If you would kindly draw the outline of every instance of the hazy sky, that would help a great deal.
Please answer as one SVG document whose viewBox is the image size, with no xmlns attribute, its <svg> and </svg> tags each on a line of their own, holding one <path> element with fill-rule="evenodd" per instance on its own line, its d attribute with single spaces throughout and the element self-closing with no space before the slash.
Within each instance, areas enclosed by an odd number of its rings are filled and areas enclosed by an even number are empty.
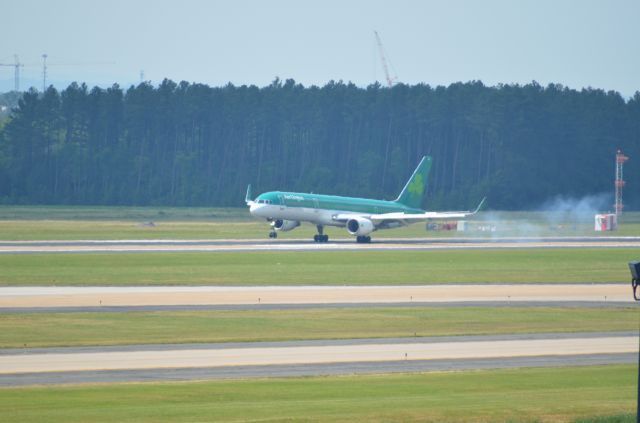
<svg viewBox="0 0 640 423">
<path fill-rule="evenodd" d="M 16 53 L 24 64 L 22 85 L 42 86 L 41 54 L 48 53 L 48 80 L 60 87 L 73 80 L 108 86 L 115 82 L 125 85 L 140 82 L 140 71 L 144 70 L 145 79 L 156 83 L 165 78 L 205 83 L 216 86 L 228 83 L 267 85 L 277 76 L 283 79 L 292 78 L 305 85 L 323 85 L 330 80 L 351 81 L 360 86 L 385 79 L 374 42 L 373 29 L 379 32 L 392 67 L 401 83 L 443 85 L 458 81 L 481 80 L 490 86 L 498 83 L 557 82 L 573 88 L 589 86 L 618 91 L 628 97 L 640 88 L 640 0 L 565 1 L 557 0 L 361 1 L 283 1 L 107 0 L 103 1 L 59 0 L 0 0 L 0 63 L 12 63 Z M 0 92 L 13 89 L 13 67 L 0 67 Z"/>
</svg>

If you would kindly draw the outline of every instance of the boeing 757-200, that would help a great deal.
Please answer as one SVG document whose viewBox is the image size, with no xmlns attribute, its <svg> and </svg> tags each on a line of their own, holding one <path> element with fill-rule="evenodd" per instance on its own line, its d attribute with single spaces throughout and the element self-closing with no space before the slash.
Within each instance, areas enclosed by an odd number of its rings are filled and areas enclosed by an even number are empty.
<svg viewBox="0 0 640 423">
<path fill-rule="evenodd" d="M 323 233 L 324 226 L 346 227 L 349 234 L 356 236 L 357 242 L 366 243 L 371 241 L 369 234 L 376 230 L 400 227 L 411 223 L 440 219 L 460 219 L 477 213 L 484 201 L 473 211 L 428 212 L 420 208 L 425 190 L 427 177 L 431 167 L 432 158 L 424 156 L 396 200 L 390 201 L 338 196 L 275 191 L 261 194 L 252 201 L 251 196 L 251 185 L 248 186 L 245 200 L 253 216 L 266 219 L 273 227 L 268 237 L 275 238 L 280 231 L 289 231 L 299 226 L 302 221 L 317 225 L 318 234 L 313 237 L 315 242 L 328 242 L 328 235 Z"/>
</svg>

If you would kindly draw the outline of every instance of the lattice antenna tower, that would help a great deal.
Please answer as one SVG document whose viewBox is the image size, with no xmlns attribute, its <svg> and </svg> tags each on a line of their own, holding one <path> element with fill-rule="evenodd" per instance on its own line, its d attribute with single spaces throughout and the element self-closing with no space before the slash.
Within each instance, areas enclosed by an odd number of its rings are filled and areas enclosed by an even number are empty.
<svg viewBox="0 0 640 423">
<path fill-rule="evenodd" d="M 625 183 L 623 176 L 623 165 L 629 158 L 622 153 L 621 150 L 618 150 L 616 155 L 615 178 L 615 202 L 614 207 L 616 216 L 620 216 L 622 212 L 623 208 L 623 198 L 622 194 Z"/>
<path fill-rule="evenodd" d="M 42 54 L 43 62 L 43 72 L 42 70 L 43 78 L 43 88 L 42 92 L 44 93 L 46 91 L 46 87 L 47 69 L 47 65 L 46 61 L 48 56 L 47 54 Z"/>
</svg>

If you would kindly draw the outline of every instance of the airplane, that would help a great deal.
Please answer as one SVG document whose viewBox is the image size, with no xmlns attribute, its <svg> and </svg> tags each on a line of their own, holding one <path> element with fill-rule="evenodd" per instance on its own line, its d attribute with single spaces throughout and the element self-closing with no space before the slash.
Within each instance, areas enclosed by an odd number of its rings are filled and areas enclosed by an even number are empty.
<svg viewBox="0 0 640 423">
<path fill-rule="evenodd" d="M 318 232 L 314 237 L 314 242 L 328 242 L 329 238 L 324 232 L 324 226 L 345 227 L 349 234 L 355 236 L 358 243 L 371 243 L 370 234 L 376 230 L 396 228 L 417 222 L 445 219 L 461 219 L 477 213 L 481 208 L 486 198 L 482 200 L 474 211 L 429 212 L 420 208 L 433 158 L 424 156 L 397 198 L 391 201 L 308 193 L 284 192 L 276 191 L 264 193 L 252 200 L 251 185 L 247 189 L 245 201 L 252 215 L 270 222 L 271 227 L 270 238 L 277 238 L 278 233 L 292 230 L 299 226 L 301 222 L 309 222 L 316 225 Z"/>
</svg>

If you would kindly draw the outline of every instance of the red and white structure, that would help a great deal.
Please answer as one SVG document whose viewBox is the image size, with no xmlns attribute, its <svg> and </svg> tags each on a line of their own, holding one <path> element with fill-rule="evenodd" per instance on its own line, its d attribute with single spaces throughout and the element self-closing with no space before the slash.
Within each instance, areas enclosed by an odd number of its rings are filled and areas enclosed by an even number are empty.
<svg viewBox="0 0 640 423">
<path fill-rule="evenodd" d="M 623 208 L 622 190 L 625 184 L 623 177 L 623 165 L 629 158 L 622 153 L 621 150 L 618 150 L 616 156 L 615 181 L 615 201 L 614 208 L 616 216 L 620 216 L 622 212 Z"/>
<path fill-rule="evenodd" d="M 595 214 L 595 231 L 615 231 L 617 228 L 617 216 L 612 213 L 607 214 Z"/>
</svg>

